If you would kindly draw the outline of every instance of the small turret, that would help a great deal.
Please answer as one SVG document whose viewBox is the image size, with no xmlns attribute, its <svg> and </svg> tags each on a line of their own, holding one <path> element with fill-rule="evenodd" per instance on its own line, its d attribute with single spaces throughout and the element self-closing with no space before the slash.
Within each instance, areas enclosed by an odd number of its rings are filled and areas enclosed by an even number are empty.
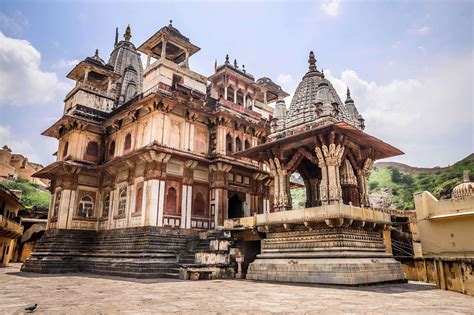
<svg viewBox="0 0 474 315">
<path fill-rule="evenodd" d="M 349 87 L 347 87 L 345 105 L 346 113 L 351 117 L 347 117 L 350 119 L 354 122 L 357 127 L 363 130 L 365 128 L 364 121 L 363 117 L 360 115 L 354 103 L 354 100 L 352 99 Z"/>
<path fill-rule="evenodd" d="M 286 119 L 287 111 L 286 105 L 284 100 L 278 100 L 275 105 L 275 107 L 273 113 L 273 117 L 276 121 L 276 130 L 274 131 L 279 131 L 284 129 L 285 127 L 285 123 Z"/>
</svg>

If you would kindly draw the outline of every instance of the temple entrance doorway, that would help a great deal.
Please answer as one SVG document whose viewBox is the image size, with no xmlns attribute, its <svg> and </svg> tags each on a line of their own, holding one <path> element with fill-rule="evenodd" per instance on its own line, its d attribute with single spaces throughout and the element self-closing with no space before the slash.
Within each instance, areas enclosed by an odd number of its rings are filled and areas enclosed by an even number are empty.
<svg viewBox="0 0 474 315">
<path fill-rule="evenodd" d="M 239 218 L 244 217 L 244 213 L 243 204 L 245 200 L 245 194 L 237 192 L 229 191 L 228 194 L 228 219 Z"/>
</svg>

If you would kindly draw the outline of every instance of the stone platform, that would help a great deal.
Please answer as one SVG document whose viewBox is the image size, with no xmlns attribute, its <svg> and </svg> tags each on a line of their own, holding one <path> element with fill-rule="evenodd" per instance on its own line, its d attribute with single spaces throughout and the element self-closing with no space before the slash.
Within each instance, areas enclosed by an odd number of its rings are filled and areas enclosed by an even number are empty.
<svg viewBox="0 0 474 315">
<path fill-rule="evenodd" d="M 48 273 L 82 272 L 140 278 L 179 278 L 179 268 L 186 264 L 194 264 L 195 249 L 199 242 L 197 234 L 190 230 L 179 230 L 151 227 L 120 229 L 99 231 L 75 230 L 49 230 L 38 242 L 31 256 L 23 265 L 21 271 Z"/>
<path fill-rule="evenodd" d="M 337 204 L 298 210 L 294 210 L 264 214 L 227 223 L 228 228 L 236 227 L 256 229 L 260 232 L 265 233 L 266 237 L 261 242 L 261 254 L 257 255 L 257 259 L 249 265 L 247 279 L 270 281 L 351 285 L 359 285 L 376 283 L 405 281 L 401 265 L 391 255 L 386 252 L 382 234 L 384 230 L 390 222 L 390 214 L 372 209 L 367 209 L 347 205 Z"/>
</svg>

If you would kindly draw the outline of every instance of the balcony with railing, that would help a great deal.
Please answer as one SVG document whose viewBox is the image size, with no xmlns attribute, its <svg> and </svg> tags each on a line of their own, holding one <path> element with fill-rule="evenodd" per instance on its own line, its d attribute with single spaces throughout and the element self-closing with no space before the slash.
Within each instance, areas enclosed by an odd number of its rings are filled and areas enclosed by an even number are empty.
<svg viewBox="0 0 474 315">
<path fill-rule="evenodd" d="M 105 91 L 101 90 L 89 84 L 81 82 L 78 82 L 72 91 L 68 93 L 65 99 L 65 114 L 72 108 L 77 105 L 86 105 L 89 107 L 105 112 L 109 112 L 113 109 L 114 101 L 112 94 Z"/>
<path fill-rule="evenodd" d="M 16 222 L 3 216 L 4 215 L 0 215 L 0 237 L 3 237 L 16 238 L 22 235 L 23 233 L 23 226 Z"/>
</svg>

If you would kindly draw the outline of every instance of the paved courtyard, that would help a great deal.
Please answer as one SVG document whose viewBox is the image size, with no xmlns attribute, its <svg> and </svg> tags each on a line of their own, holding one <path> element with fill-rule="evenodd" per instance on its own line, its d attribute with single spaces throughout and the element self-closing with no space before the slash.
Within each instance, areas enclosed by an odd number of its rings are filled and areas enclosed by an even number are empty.
<svg viewBox="0 0 474 315">
<path fill-rule="evenodd" d="M 474 298 L 454 292 L 437 290 L 434 286 L 415 282 L 404 284 L 390 284 L 355 288 L 317 285 L 291 285 L 254 282 L 242 280 L 185 281 L 173 280 L 140 280 L 82 274 L 54 275 L 44 275 L 19 272 L 20 264 L 14 264 L 9 267 L 0 269 L 0 314 L 22 314 L 27 303 L 39 303 L 35 313 L 92 314 L 104 314 L 125 313 L 130 314 L 163 313 L 212 313 L 217 314 L 240 313 L 350 313 L 421 313 L 425 314 L 454 313 L 472 314 L 474 309 Z"/>
</svg>

